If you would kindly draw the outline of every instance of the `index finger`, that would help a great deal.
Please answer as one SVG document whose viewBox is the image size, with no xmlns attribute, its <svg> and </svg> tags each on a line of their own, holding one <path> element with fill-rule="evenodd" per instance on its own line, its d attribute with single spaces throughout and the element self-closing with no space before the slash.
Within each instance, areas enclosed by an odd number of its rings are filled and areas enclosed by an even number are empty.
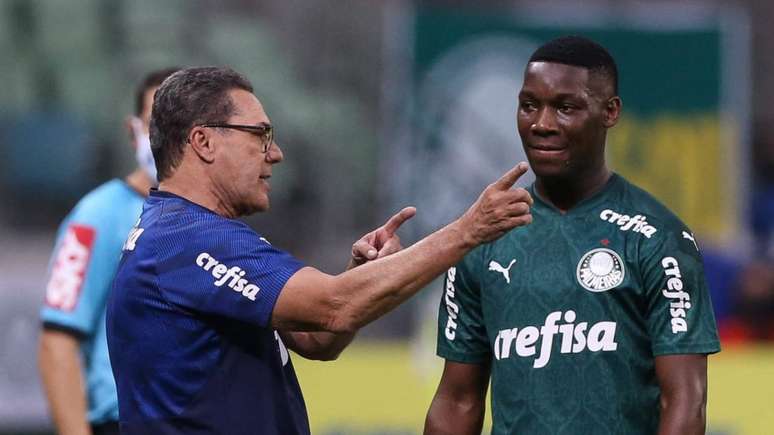
<svg viewBox="0 0 774 435">
<path fill-rule="evenodd" d="M 412 206 L 404 208 L 399 212 L 393 216 L 387 221 L 383 227 L 383 229 L 387 234 L 388 236 L 392 236 L 403 223 L 414 216 L 416 213 L 416 208 Z"/>
<path fill-rule="evenodd" d="M 528 166 L 526 162 L 520 162 L 515 166 L 507 172 L 499 179 L 493 184 L 502 190 L 506 190 L 511 188 L 514 184 L 521 176 L 527 172 Z"/>
</svg>

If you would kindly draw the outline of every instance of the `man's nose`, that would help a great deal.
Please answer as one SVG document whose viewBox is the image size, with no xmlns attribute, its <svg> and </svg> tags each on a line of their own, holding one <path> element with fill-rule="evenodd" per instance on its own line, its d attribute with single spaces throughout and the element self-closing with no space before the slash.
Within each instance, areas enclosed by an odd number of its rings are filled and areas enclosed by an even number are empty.
<svg viewBox="0 0 774 435">
<path fill-rule="evenodd" d="M 284 155 L 278 143 L 276 142 L 272 142 L 267 151 L 265 157 L 267 162 L 274 163 L 279 163 L 284 159 Z"/>
<path fill-rule="evenodd" d="M 548 108 L 543 108 L 538 111 L 537 116 L 531 126 L 531 130 L 535 135 L 542 136 L 546 136 L 556 134 L 558 133 L 558 127 L 556 121 L 556 117 L 552 110 Z"/>
</svg>

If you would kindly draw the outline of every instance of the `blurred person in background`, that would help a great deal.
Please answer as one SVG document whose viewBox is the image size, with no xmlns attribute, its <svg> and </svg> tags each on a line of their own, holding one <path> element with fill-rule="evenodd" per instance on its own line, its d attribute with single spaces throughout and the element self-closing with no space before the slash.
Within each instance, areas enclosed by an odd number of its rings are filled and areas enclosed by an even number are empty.
<svg viewBox="0 0 774 435">
<path fill-rule="evenodd" d="M 763 124 L 755 143 L 753 159 L 757 175 L 751 200 L 750 220 L 753 239 L 753 250 L 751 258 L 740 259 L 736 256 L 725 254 L 727 263 L 736 263 L 733 271 L 718 266 L 718 262 L 706 263 L 708 256 L 704 256 L 709 276 L 716 275 L 710 284 L 719 284 L 718 288 L 724 290 L 727 309 L 717 318 L 722 344 L 737 345 L 774 340 L 774 133 Z M 715 257 L 719 257 L 723 254 L 719 251 Z"/>
<path fill-rule="evenodd" d="M 426 418 L 425 434 L 481 434 L 487 388 L 491 377 L 493 434 L 701 434 L 705 432 L 707 355 L 720 351 L 715 322 L 698 249 L 691 231 L 656 199 L 607 168 L 604 153 L 607 130 L 617 124 L 621 110 L 617 66 L 606 49 L 585 37 L 563 37 L 546 43 L 532 54 L 526 68 L 517 111 L 517 127 L 536 181 L 528 190 L 534 198 L 532 226 L 512 230 L 501 239 L 480 247 L 448 272 L 439 314 L 438 355 L 446 359 L 443 376 Z"/>
<path fill-rule="evenodd" d="M 774 262 L 763 258 L 751 262 L 743 266 L 731 293 L 731 300 L 732 312 L 727 318 L 719 322 L 719 327 L 721 338 L 724 344 L 742 344 L 757 341 L 769 341 L 774 340 Z"/>
<path fill-rule="evenodd" d="M 767 258 L 774 261 L 774 131 L 767 126 L 760 126 L 765 131 L 759 134 L 754 151 L 753 160 L 757 175 L 751 200 L 751 226 L 753 234 L 754 248 L 753 255 L 757 258 Z"/>
<path fill-rule="evenodd" d="M 58 433 L 63 435 L 118 434 L 118 406 L 116 390 L 108 356 L 105 326 L 105 306 L 125 238 L 141 213 L 143 201 L 152 186 L 156 185 L 156 171 L 149 140 L 149 120 L 155 90 L 175 69 L 169 68 L 148 73 L 135 90 L 134 115 L 127 118 L 127 129 L 135 150 L 138 167 L 125 178 L 108 181 L 83 197 L 61 224 L 51 261 L 44 306 L 41 311 L 42 329 L 39 346 L 38 363 L 51 414 Z"/>
<path fill-rule="evenodd" d="M 156 92 L 149 131 L 160 182 L 158 190 L 151 191 L 138 222 L 128 238 L 109 299 L 106 318 L 109 352 L 118 390 L 121 432 L 125 435 L 158 433 L 169 434 L 233 434 L 291 435 L 310 433 L 306 408 L 287 348 L 308 359 L 333 360 L 352 341 L 355 331 L 404 302 L 475 246 L 498 237 L 513 227 L 530 223 L 531 198 L 524 189 L 510 189 L 528 167 L 523 161 L 486 189 L 475 203 L 460 218 L 402 251 L 395 230 L 416 211 L 408 207 L 354 244 L 348 269 L 339 275 L 329 275 L 306 265 L 280 249 L 235 218 L 269 210 L 270 177 L 285 155 L 274 139 L 274 128 L 248 80 L 229 68 L 206 67 L 184 69 L 170 76 Z"/>
</svg>

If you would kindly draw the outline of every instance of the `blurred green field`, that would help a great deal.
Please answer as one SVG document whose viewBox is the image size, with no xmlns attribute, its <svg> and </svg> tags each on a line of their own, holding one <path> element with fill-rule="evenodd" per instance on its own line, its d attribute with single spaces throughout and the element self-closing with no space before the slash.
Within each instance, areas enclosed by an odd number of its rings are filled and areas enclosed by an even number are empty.
<svg viewBox="0 0 774 435">
<path fill-rule="evenodd" d="M 312 433 L 320 435 L 396 435 L 421 433 L 424 417 L 441 373 L 442 361 L 407 343 L 363 343 L 354 343 L 336 362 L 318 362 L 304 360 L 297 356 L 293 359 L 307 403 L 312 427 Z M 774 426 L 774 416 L 771 412 L 770 397 L 774 387 L 774 346 L 725 348 L 720 354 L 710 357 L 709 376 L 708 433 L 716 435 L 758 435 L 771 434 Z"/>
</svg>

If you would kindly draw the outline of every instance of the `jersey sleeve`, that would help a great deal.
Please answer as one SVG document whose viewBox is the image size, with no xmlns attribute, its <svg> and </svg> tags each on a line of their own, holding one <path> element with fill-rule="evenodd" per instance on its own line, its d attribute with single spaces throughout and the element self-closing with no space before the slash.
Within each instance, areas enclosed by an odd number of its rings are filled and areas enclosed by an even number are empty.
<svg viewBox="0 0 774 435">
<path fill-rule="evenodd" d="M 456 266 L 449 269 L 445 276 L 443 290 L 440 303 L 438 319 L 437 354 L 441 357 L 452 361 L 466 363 L 481 363 L 489 360 L 489 348 L 482 313 L 479 278 L 480 249 L 470 253 Z"/>
<path fill-rule="evenodd" d="M 642 265 L 643 279 L 647 297 L 647 327 L 651 338 L 653 355 L 702 353 L 706 354 L 718 352 L 720 348 L 716 324 L 699 250 L 692 233 L 686 229 L 679 228 L 671 231 L 666 230 L 660 238 L 654 238 L 653 244 L 643 248 Z"/>
<path fill-rule="evenodd" d="M 41 318 L 45 327 L 65 330 L 86 336 L 93 334 L 96 330 L 104 310 L 105 304 L 121 252 L 112 224 L 112 220 L 105 216 L 103 210 L 95 204 L 86 203 L 79 205 L 61 225 L 58 233 L 57 240 L 50 262 L 45 293 L 45 302 L 41 312 Z"/>
<path fill-rule="evenodd" d="M 275 303 L 282 289 L 293 274 L 304 266 L 301 262 L 286 252 L 276 248 L 245 225 L 236 224 L 225 228 L 216 228 L 202 236 L 205 238 L 191 245 L 195 247 L 184 254 L 175 256 L 163 266 L 166 270 L 160 271 L 160 287 L 169 302 L 196 313 L 218 316 L 263 327 L 268 326 Z"/>
</svg>

